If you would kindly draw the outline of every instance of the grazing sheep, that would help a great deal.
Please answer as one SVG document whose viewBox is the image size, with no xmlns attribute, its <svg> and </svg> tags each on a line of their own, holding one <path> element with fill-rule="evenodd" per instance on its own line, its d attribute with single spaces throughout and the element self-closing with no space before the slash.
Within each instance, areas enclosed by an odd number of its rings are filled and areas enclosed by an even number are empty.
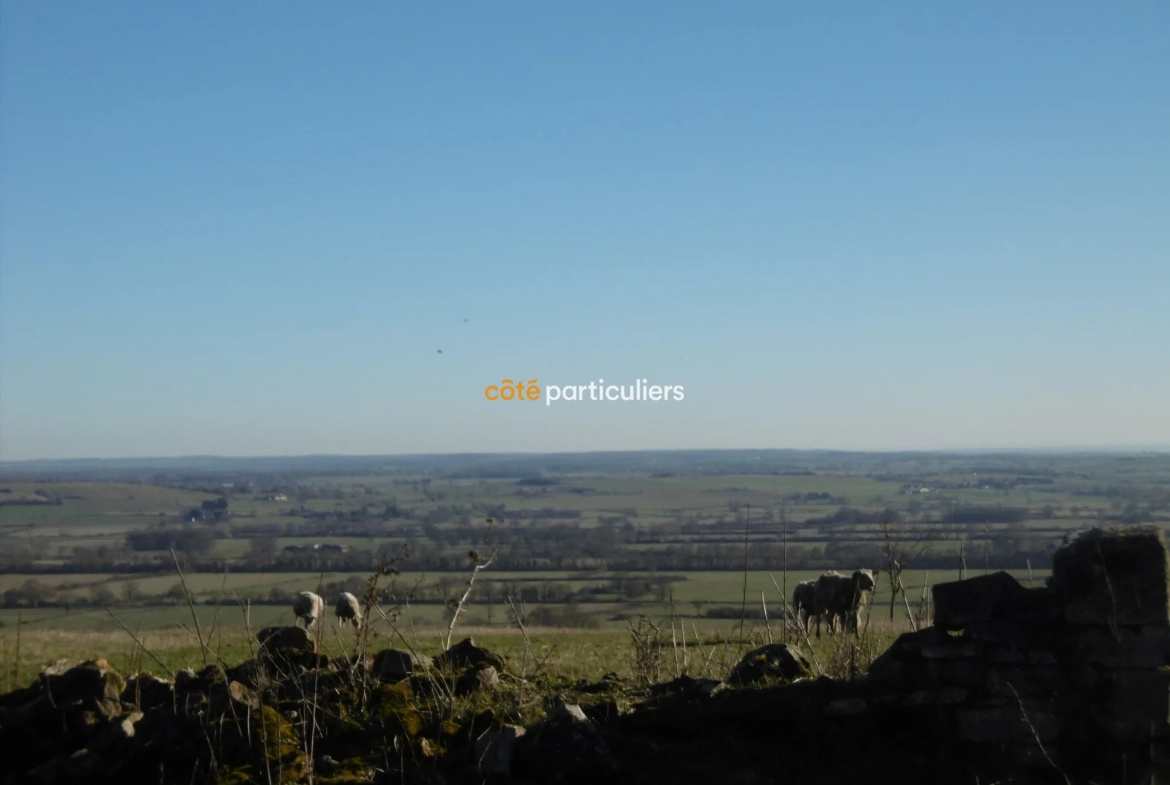
<svg viewBox="0 0 1170 785">
<path fill-rule="evenodd" d="M 807 632 L 811 618 L 819 615 L 816 605 L 816 592 L 817 580 L 811 580 L 797 584 L 793 592 L 792 603 L 792 612 L 797 623 Z"/>
<path fill-rule="evenodd" d="M 298 621 L 304 619 L 306 629 L 312 629 L 323 614 L 324 603 L 321 597 L 311 592 L 301 592 L 294 601 L 293 610 Z"/>
<path fill-rule="evenodd" d="M 828 625 L 830 634 L 835 631 L 837 617 L 841 619 L 843 631 L 850 629 L 857 633 L 857 620 L 859 611 L 864 602 L 864 593 L 873 590 L 876 585 L 873 572 L 867 569 L 861 569 L 848 576 L 832 571 L 824 573 L 816 582 L 817 637 L 820 637 L 821 614 L 828 614 Z"/>
<path fill-rule="evenodd" d="M 352 623 L 354 627 L 359 627 L 362 617 L 359 600 L 351 593 L 347 592 L 343 592 L 338 595 L 335 607 L 335 614 L 342 623 Z"/>
</svg>

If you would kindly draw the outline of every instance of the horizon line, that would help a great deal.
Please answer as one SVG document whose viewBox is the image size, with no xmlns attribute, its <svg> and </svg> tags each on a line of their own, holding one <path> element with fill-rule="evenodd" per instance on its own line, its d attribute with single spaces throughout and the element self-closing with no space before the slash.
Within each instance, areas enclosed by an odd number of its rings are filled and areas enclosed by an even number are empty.
<svg viewBox="0 0 1170 785">
<path fill-rule="evenodd" d="M 1157 454 L 1170 454 L 1170 445 L 1076 445 L 1072 446 L 911 448 L 903 449 L 856 449 L 789 447 L 650 448 L 544 451 L 493 451 L 381 453 L 313 453 L 228 455 L 209 453 L 107 457 L 90 456 L 13 459 L 0 459 L 0 467 L 33 464 L 76 462 L 180 461 L 187 460 L 288 460 L 322 458 L 387 459 L 458 457 L 556 456 L 614 454 L 711 452 L 780 452 L 835 453 L 877 455 L 934 454 L 993 454 L 1000 453 L 1081 454 L 1152 453 Z"/>
</svg>

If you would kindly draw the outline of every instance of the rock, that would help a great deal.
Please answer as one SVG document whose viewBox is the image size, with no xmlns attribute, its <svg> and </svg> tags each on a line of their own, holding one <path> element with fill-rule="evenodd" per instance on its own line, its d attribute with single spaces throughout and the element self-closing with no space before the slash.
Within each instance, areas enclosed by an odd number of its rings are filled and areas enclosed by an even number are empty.
<svg viewBox="0 0 1170 785">
<path fill-rule="evenodd" d="M 1036 623 L 1056 620 L 1059 615 L 1056 596 L 1045 588 L 1027 589 L 1007 572 L 1001 571 L 988 575 L 975 577 L 964 580 L 937 584 L 932 589 L 935 610 L 934 626 L 947 630 L 961 630 L 980 622 L 1026 621 Z"/>
<path fill-rule="evenodd" d="M 49 698 L 53 703 L 71 703 L 77 701 L 88 701 L 120 703 L 120 697 L 125 688 L 125 680 L 103 659 L 97 659 L 70 666 L 60 665 L 45 669 L 40 677 Z"/>
<path fill-rule="evenodd" d="M 460 671 L 469 668 L 476 668 L 482 665 L 489 665 L 493 667 L 499 672 L 506 672 L 506 661 L 503 656 L 480 647 L 475 644 L 472 638 L 466 638 L 433 658 L 433 664 L 436 668 Z"/>
<path fill-rule="evenodd" d="M 968 690 L 960 687 L 952 686 L 944 686 L 936 689 L 918 691 L 910 694 L 903 700 L 902 705 L 906 707 L 915 707 L 931 705 L 945 705 L 962 703 L 967 700 L 970 694 Z"/>
<path fill-rule="evenodd" d="M 370 665 L 372 674 L 383 681 L 392 683 L 404 680 L 426 669 L 430 662 L 424 655 L 418 655 L 392 648 L 388 648 L 378 652 L 373 658 Z"/>
<path fill-rule="evenodd" d="M 746 685 L 769 679 L 776 679 L 790 681 L 810 675 L 809 664 L 799 650 L 786 644 L 773 643 L 765 645 L 746 654 L 740 662 L 732 669 L 727 678 L 727 682 Z"/>
<path fill-rule="evenodd" d="M 989 671 L 986 676 L 986 690 L 989 695 L 1006 698 L 1051 696 L 1067 687 L 1062 670 L 1053 666 L 1031 667 L 1012 666 L 999 670 Z"/>
<path fill-rule="evenodd" d="M 455 683 L 454 691 L 455 695 L 460 697 L 494 687 L 499 684 L 499 673 L 496 668 L 490 665 L 484 665 L 480 667 L 466 670 Z"/>
<path fill-rule="evenodd" d="M 611 672 L 601 677 L 597 682 L 591 683 L 584 679 L 578 681 L 574 688 L 578 693 L 590 694 L 603 693 L 623 688 L 628 685 L 628 681 L 615 673 Z"/>
<path fill-rule="evenodd" d="M 1029 662 L 1038 665 L 1052 666 L 1059 665 L 1059 659 L 1054 652 L 1042 650 L 1029 650 L 1027 653 L 1027 658 Z"/>
<path fill-rule="evenodd" d="M 968 658 L 975 658 L 981 655 L 981 650 L 976 644 L 963 641 L 962 639 L 951 639 L 944 643 L 926 645 L 921 648 L 921 656 L 928 660 L 944 660 Z"/>
<path fill-rule="evenodd" d="M 485 777 L 505 777 L 510 775 L 511 763 L 515 748 L 516 740 L 524 736 L 526 730 L 520 727 L 506 726 L 498 731 L 491 731 L 476 739 L 474 746 L 474 753 L 478 771 Z"/>
<path fill-rule="evenodd" d="M 315 772 L 324 776 L 331 776 L 340 770 L 341 764 L 329 755 L 326 754 L 320 757 L 317 761 L 314 768 Z"/>
<path fill-rule="evenodd" d="M 1170 664 L 1170 628 L 1155 626 L 1110 628 L 1102 627 L 1078 626 L 1067 638 L 1066 643 L 1073 658 L 1087 663 L 1101 665 L 1112 668 L 1127 668 L 1154 669 Z"/>
<path fill-rule="evenodd" d="M 632 708 L 628 700 L 616 699 L 611 699 L 587 705 L 582 707 L 585 714 L 589 720 L 595 723 L 604 723 L 612 721 L 630 712 Z"/>
<path fill-rule="evenodd" d="M 1034 739 L 1033 730 L 1043 743 L 1053 741 L 1059 734 L 1061 725 L 1057 716 L 1049 712 L 1034 710 L 1026 712 L 1020 705 L 1013 706 L 973 708 L 960 710 L 956 716 L 958 738 L 967 741 L 998 744 L 1025 743 Z"/>
<path fill-rule="evenodd" d="M 562 701 L 558 701 L 548 713 L 546 717 L 546 722 L 559 723 L 572 723 L 576 722 L 589 723 L 590 721 L 578 704 L 572 704 Z"/>
<path fill-rule="evenodd" d="M 612 778 L 618 773 L 617 765 L 603 737 L 578 705 L 558 702 L 549 712 L 544 723 L 528 731 L 516 743 L 513 758 L 512 775 L 520 780 L 559 783 L 593 783 Z"/>
<path fill-rule="evenodd" d="M 1135 625 L 1170 626 L 1170 555 L 1162 531 L 1155 527 L 1135 527 L 1116 531 L 1094 529 L 1084 533 L 1055 552 L 1049 586 L 1064 602 L 1064 618 L 1068 623 L 1110 626 Z"/>
<path fill-rule="evenodd" d="M 210 686 L 198 678 L 193 669 L 187 668 L 175 673 L 174 687 L 175 693 L 202 692 L 206 692 Z"/>
<path fill-rule="evenodd" d="M 726 686 L 724 682 L 711 679 L 696 679 L 689 676 L 683 675 L 667 683 L 652 685 L 650 689 L 651 694 L 655 696 L 663 696 L 670 695 L 685 698 L 705 698 L 710 697 Z"/>
<path fill-rule="evenodd" d="M 171 681 L 148 674 L 138 674 L 127 679 L 125 688 L 120 698 L 123 703 L 135 706 L 142 710 L 173 706 L 175 698 L 174 686 Z"/>
<path fill-rule="evenodd" d="M 245 661 L 226 672 L 227 681 L 237 681 L 247 686 L 252 689 L 259 689 L 262 679 L 263 670 L 261 662 L 257 659 L 253 658 Z"/>
<path fill-rule="evenodd" d="M 328 668 L 329 659 L 326 655 L 318 653 L 316 640 L 303 627 L 266 627 L 257 634 L 257 639 L 260 644 L 259 657 L 263 665 L 274 678 L 302 669 Z"/>
<path fill-rule="evenodd" d="M 144 716 L 144 712 L 136 711 L 130 713 L 110 718 L 102 729 L 98 731 L 85 747 L 89 752 L 96 753 L 118 747 L 135 736 L 135 726 Z"/>
<path fill-rule="evenodd" d="M 1119 739 L 1134 740 L 1167 735 L 1170 731 L 1170 669 L 1152 670 L 1122 670 L 1106 673 L 1101 680 L 1101 698 L 1096 720 L 1107 735 Z"/>
<path fill-rule="evenodd" d="M 962 687 L 968 689 L 975 689 L 983 683 L 986 669 L 981 660 L 967 660 L 948 661 L 942 668 L 939 677 L 944 684 Z"/>
<path fill-rule="evenodd" d="M 828 702 L 822 712 L 828 716 L 849 716 L 864 713 L 868 708 L 865 700 L 858 698 L 843 698 Z"/>
<path fill-rule="evenodd" d="M 226 715 L 235 718 L 242 718 L 260 707 L 259 696 L 241 682 L 232 681 L 227 683 L 216 684 L 211 688 L 208 705 L 208 716 L 212 719 L 217 719 Z"/>
<path fill-rule="evenodd" d="M 1024 654 L 1014 646 L 1007 645 L 1005 646 L 988 646 L 985 651 L 985 659 L 988 663 L 999 664 L 1020 663 L 1025 660 Z"/>
<path fill-rule="evenodd" d="M 305 651 L 316 651 L 316 643 L 308 631 L 301 627 L 295 626 L 275 626 L 261 629 L 257 634 L 256 639 L 262 650 L 274 651 L 284 649 L 293 649 Z"/>
</svg>

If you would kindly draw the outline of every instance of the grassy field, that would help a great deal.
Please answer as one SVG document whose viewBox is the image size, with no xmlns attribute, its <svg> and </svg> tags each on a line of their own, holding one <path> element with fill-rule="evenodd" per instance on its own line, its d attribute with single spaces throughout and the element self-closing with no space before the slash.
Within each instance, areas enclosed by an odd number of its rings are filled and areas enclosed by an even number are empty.
<svg viewBox="0 0 1170 785">
<path fill-rule="evenodd" d="M 698 612 L 693 606 L 743 604 L 745 573 L 725 571 L 669 573 L 634 573 L 549 571 L 545 572 L 485 572 L 480 574 L 472 602 L 478 606 L 489 587 L 498 597 L 506 585 L 515 588 L 553 583 L 578 591 L 592 587 L 604 587 L 617 580 L 673 578 L 669 590 L 679 611 Z M 368 576 L 363 573 L 326 572 L 322 573 L 230 573 L 222 574 L 198 573 L 185 576 L 186 585 L 200 603 L 216 601 L 233 604 L 241 597 L 265 595 L 275 587 L 291 592 L 317 591 L 321 585 L 348 579 L 364 581 Z M 0 592 L 18 587 L 30 579 L 57 591 L 60 597 L 88 598 L 96 587 L 105 587 L 121 599 L 126 583 L 134 583 L 142 594 L 161 595 L 179 583 L 178 576 L 171 570 L 152 574 L 66 574 L 30 575 L 17 573 L 0 575 Z M 780 606 L 779 586 L 789 599 L 797 582 L 815 579 L 822 571 L 790 571 L 786 574 L 779 572 L 749 571 L 746 575 L 746 595 L 749 606 L 759 608 L 761 592 L 770 607 Z M 393 580 L 399 594 L 416 587 L 432 587 L 442 581 L 450 592 L 463 589 L 465 574 L 404 572 Z M 958 570 L 906 570 L 901 576 L 906 593 L 916 602 L 925 586 L 959 579 Z M 1047 570 L 1008 570 L 1024 584 L 1043 585 Z M 667 603 L 651 602 L 652 592 L 634 602 L 614 603 L 617 607 L 665 607 Z M 888 602 L 888 586 L 879 572 L 875 603 Z M 587 613 L 595 603 L 585 602 L 582 607 Z M 0 610 L 1 620 L 12 612 Z M 968 574 L 983 574 L 981 568 Z"/>
<path fill-rule="evenodd" d="M 176 625 L 181 613 L 174 613 L 175 625 L 148 629 L 135 625 L 143 620 L 132 615 L 123 620 L 130 629 L 25 629 L 19 637 L 14 634 L 0 635 L 0 667 L 5 691 L 29 683 L 44 666 L 62 659 L 74 660 L 102 656 L 123 673 L 146 671 L 161 674 L 218 661 L 232 666 L 254 656 L 256 647 L 245 626 L 219 623 L 201 611 L 201 636 L 194 633 L 189 610 L 184 608 L 187 630 Z M 779 624 L 747 623 L 740 639 L 738 622 L 676 619 L 672 637 L 670 619 L 660 619 L 658 638 L 663 679 L 673 678 L 678 657 L 678 673 L 719 678 L 749 649 L 769 641 L 785 641 L 803 651 L 818 671 L 829 670 L 855 644 L 866 648 L 865 664 L 911 627 L 907 622 L 887 623 L 875 613 L 859 642 L 851 636 L 805 637 Z M 519 670 L 571 680 L 598 678 L 609 672 L 631 677 L 634 647 L 629 627 L 595 630 L 529 628 L 528 643 L 517 627 L 461 625 L 455 629 L 452 642 L 467 637 L 506 656 Z M 369 647 L 372 652 L 388 647 L 414 650 L 433 655 L 443 649 L 447 630 L 444 625 L 401 618 L 395 628 L 380 622 Z M 331 625 L 321 633 L 321 649 L 331 656 L 353 654 L 355 642 L 354 633 Z M 252 609 L 254 625 L 284 620 Z"/>
<path fill-rule="evenodd" d="M 481 547 L 488 515 L 509 539 L 501 548 L 519 572 L 493 568 L 481 573 L 459 625 L 506 652 L 523 652 L 523 639 L 502 599 L 505 593 L 526 597 L 524 611 L 572 609 L 585 629 L 533 631 L 533 646 L 556 672 L 594 677 L 623 667 L 629 656 L 629 618 L 644 614 L 665 629 L 710 642 L 738 634 L 740 608 L 778 620 L 796 583 L 817 577 L 823 569 L 751 569 L 730 569 L 742 561 L 744 529 L 760 565 L 773 565 L 782 519 L 789 554 L 804 554 L 806 564 L 848 572 L 860 566 L 881 567 L 880 532 L 872 513 L 895 510 L 907 532 L 929 533 L 940 570 L 909 569 L 902 575 L 905 594 L 893 602 L 883 574 L 871 600 L 875 634 L 888 637 L 930 615 L 928 586 L 957 579 L 957 537 L 965 537 L 968 576 L 984 572 L 984 552 L 1047 555 L 1067 531 L 1132 518 L 1170 526 L 1170 461 L 1162 457 L 1017 458 L 988 469 L 983 458 L 951 458 L 930 471 L 920 459 L 902 457 L 879 463 L 825 456 L 815 473 L 652 476 L 647 472 L 572 472 L 467 478 L 398 474 L 284 477 L 252 485 L 231 475 L 175 487 L 142 482 L 0 481 L 0 639 L 6 680 L 21 679 L 60 656 L 104 655 L 128 666 L 144 657 L 134 635 L 170 667 L 202 662 L 191 607 L 162 600 L 179 582 L 168 551 L 130 549 L 127 533 L 195 529 L 216 536 L 186 576 L 203 638 L 213 633 L 225 659 L 243 660 L 248 650 L 248 629 L 293 622 L 289 603 L 262 603 L 274 589 L 292 593 L 348 580 L 359 586 L 370 573 L 345 571 L 363 562 L 297 561 L 295 546 L 338 543 L 359 554 L 409 542 L 432 561 L 406 563 L 394 582 L 399 600 L 412 587 L 430 592 L 399 620 L 420 647 L 434 646 L 450 614 L 436 598 L 462 593 L 468 549 Z M 954 510 L 968 505 L 1023 509 L 1013 524 L 953 523 Z M 670 570 L 655 553 L 716 553 L 721 561 L 671 562 L 696 566 L 718 564 L 721 570 Z M 229 500 L 228 514 L 219 521 L 185 524 L 186 512 L 222 495 Z M 256 531 L 277 537 L 270 561 L 250 560 Z M 575 605 L 536 603 L 532 595 L 549 590 L 576 595 Z M 1021 583 L 1041 586 L 1048 571 L 1019 569 L 1004 557 Z M 553 570 L 565 549 L 575 549 L 579 569 Z M 605 535 L 615 537 L 601 557 L 585 556 Z M 23 593 L 31 580 L 49 596 L 34 602 Z M 759 641 L 770 629 L 751 617 L 745 623 Z M 872 515 L 864 522 L 832 516 L 850 510 Z M 282 559 L 297 571 L 257 571 Z M 326 645 L 344 647 L 345 638 L 330 631 Z M 394 634 L 382 628 L 379 646 Z M 623 573 L 605 567 L 637 565 Z M 276 487 L 287 499 L 269 500 Z"/>
<path fill-rule="evenodd" d="M 295 623 L 289 605 L 243 605 L 226 592 L 217 604 L 145 606 L 122 605 L 111 608 L 37 608 L 0 610 L 0 645 L 10 669 L 28 676 L 44 665 L 79 652 L 103 652 L 111 661 L 128 662 L 134 655 L 136 638 L 154 653 L 164 652 L 168 665 L 185 667 L 200 660 L 195 627 L 208 639 L 214 638 L 223 658 L 231 663 L 246 658 L 249 647 L 248 633 L 266 626 Z M 737 618 L 709 618 L 703 614 L 713 605 L 729 609 L 736 615 L 745 599 L 742 573 L 691 573 L 675 585 L 674 606 L 656 601 L 584 603 L 577 607 L 597 624 L 597 629 L 539 631 L 542 656 L 556 649 L 556 672 L 593 678 L 609 670 L 622 671 L 621 659 L 628 656 L 630 619 L 643 615 L 664 629 L 677 625 L 676 639 L 701 640 L 720 644 L 736 635 L 740 625 Z M 903 576 L 908 598 L 898 597 L 891 622 L 888 586 L 879 582 L 870 603 L 868 617 L 876 638 L 886 643 L 897 633 L 912 628 L 906 605 L 917 623 L 931 611 L 922 601 L 922 587 L 959 578 L 957 572 L 906 571 Z M 459 635 L 472 628 L 478 635 L 513 647 L 522 643 L 509 610 L 498 600 L 490 608 L 474 593 L 459 619 Z M 783 574 L 748 572 L 746 604 L 750 611 L 760 611 L 766 601 L 770 621 L 749 618 L 743 624 L 759 638 L 774 625 L 775 634 L 780 635 L 782 604 L 772 578 L 782 585 Z M 397 628 L 425 650 L 436 645 L 451 616 L 441 604 L 400 607 Z M 267 576 L 290 590 L 313 586 L 319 575 L 227 575 L 229 589 L 260 585 Z M 339 647 L 353 632 L 339 629 L 330 615 L 325 634 L 329 646 Z M 387 645 L 396 634 L 381 618 L 375 622 L 379 645 Z M 815 572 L 788 573 L 789 594 L 797 582 L 817 577 Z M 538 579 L 575 584 L 570 573 L 549 573 Z M 493 575 L 497 581 L 534 580 L 530 573 Z M 174 576 L 147 579 L 170 586 Z M 1031 576 L 1038 586 L 1043 583 L 1046 572 Z M 1026 586 L 1030 577 L 1024 572 L 1015 574 Z M 108 575 L 56 577 L 105 579 Z M 191 576 L 199 583 L 217 576 Z M 593 580 L 615 577 L 601 574 Z M 528 612 L 541 605 L 527 605 Z"/>
</svg>

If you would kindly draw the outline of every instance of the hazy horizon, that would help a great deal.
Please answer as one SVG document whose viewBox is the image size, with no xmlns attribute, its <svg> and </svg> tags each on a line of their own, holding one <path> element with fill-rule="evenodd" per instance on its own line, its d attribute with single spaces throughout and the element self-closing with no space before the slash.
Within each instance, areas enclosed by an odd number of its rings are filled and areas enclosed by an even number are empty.
<svg viewBox="0 0 1170 785">
<path fill-rule="evenodd" d="M 0 1 L 0 460 L 183 456 L 372 455 L 776 448 L 880 451 L 1153 449 L 1170 443 L 1170 188 L 1170 5 L 1163 3 L 868 7 L 833 10 L 750 1 L 726 9 L 698 2 L 468 7 L 251 3 L 182 7 L 132 0 L 76 6 Z M 633 384 L 685 386 L 684 401 L 487 401 L 483 390 L 505 378 L 548 385 Z"/>
<path fill-rule="evenodd" d="M 102 462 L 165 461 L 175 463 L 183 461 L 210 460 L 243 461 L 254 460 L 361 459 L 426 457 L 431 458 L 477 456 L 493 457 L 657 453 L 712 452 L 775 452 L 892 455 L 921 454 L 953 455 L 1024 454 L 1051 455 L 1113 455 L 1170 453 L 1170 445 L 1132 445 L 1102 446 L 1083 445 L 1066 447 L 970 448 L 959 447 L 922 450 L 861 450 L 797 447 L 678 448 L 674 449 L 640 448 L 623 449 L 488 452 L 428 452 L 349 454 L 343 453 L 311 453 L 272 455 L 258 454 L 204 454 L 117 456 L 84 456 L 68 458 L 47 458 L 0 460 L 0 466 L 37 463 Z"/>
</svg>

